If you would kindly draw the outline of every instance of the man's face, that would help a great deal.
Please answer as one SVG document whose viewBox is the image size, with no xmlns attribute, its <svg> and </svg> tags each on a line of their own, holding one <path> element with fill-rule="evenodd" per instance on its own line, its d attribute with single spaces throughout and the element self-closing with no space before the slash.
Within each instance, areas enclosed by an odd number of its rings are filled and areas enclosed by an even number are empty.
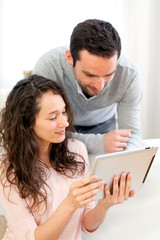
<svg viewBox="0 0 160 240">
<path fill-rule="evenodd" d="M 86 50 L 82 50 L 81 52 L 80 50 L 80 59 L 76 61 L 76 65 L 73 68 L 74 75 L 81 88 L 83 92 L 86 96 L 92 96 L 100 94 L 100 93 L 103 89 L 107 83 L 108 83 L 113 79 L 116 69 L 117 61 L 117 57 L 118 59 L 117 53 L 112 57 L 108 58 L 91 54 Z"/>
</svg>

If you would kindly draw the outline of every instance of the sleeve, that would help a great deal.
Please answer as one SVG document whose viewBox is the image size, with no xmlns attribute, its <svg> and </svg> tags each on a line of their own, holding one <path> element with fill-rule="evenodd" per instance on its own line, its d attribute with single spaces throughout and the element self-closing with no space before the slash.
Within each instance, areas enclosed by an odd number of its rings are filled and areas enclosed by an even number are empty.
<svg viewBox="0 0 160 240">
<path fill-rule="evenodd" d="M 17 190 L 15 186 L 13 186 L 11 190 L 9 187 L 8 187 L 3 190 L 3 187 L 0 183 L 0 200 L 6 216 L 8 226 L 8 230 L 7 234 L 13 234 L 12 238 L 13 238 L 17 240 L 35 240 L 34 233 L 37 226 L 36 222 L 33 216 L 29 211 L 27 208 L 27 205 L 24 199 L 20 198 L 20 197 Z M 8 201 L 8 197 L 9 195 L 9 199 Z"/>
<path fill-rule="evenodd" d="M 74 138 L 75 138 L 83 142 L 86 146 L 89 154 L 103 154 L 105 153 L 104 138 L 104 134 L 85 134 L 74 132 L 72 134 Z"/>
<path fill-rule="evenodd" d="M 90 176 L 90 167 L 88 155 L 87 150 L 84 144 L 81 144 L 82 147 L 81 148 L 80 154 L 82 155 L 85 160 L 86 164 L 86 167 L 85 172 L 83 177 L 87 177 Z M 82 218 L 83 219 L 86 214 L 95 207 L 95 203 L 94 201 L 90 203 L 85 206 L 83 211 Z M 83 225 L 84 224 L 81 224 L 82 230 L 83 232 L 88 233 L 89 233 L 85 228 Z M 81 223 L 83 222 L 81 219 Z"/>
<path fill-rule="evenodd" d="M 139 75 L 138 72 L 136 72 L 130 84 L 127 88 L 125 93 L 123 97 L 117 106 L 118 124 L 118 128 L 121 129 L 131 129 L 131 137 L 129 140 L 126 150 L 130 149 L 139 148 L 141 147 L 141 135 L 140 116 L 140 104 L 142 96 L 142 92 L 141 88 Z"/>
</svg>

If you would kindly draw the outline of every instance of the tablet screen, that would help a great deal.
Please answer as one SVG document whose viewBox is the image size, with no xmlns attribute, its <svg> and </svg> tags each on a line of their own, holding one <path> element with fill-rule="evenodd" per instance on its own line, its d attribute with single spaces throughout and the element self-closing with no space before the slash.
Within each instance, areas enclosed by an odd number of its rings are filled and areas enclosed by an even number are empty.
<svg viewBox="0 0 160 240">
<path fill-rule="evenodd" d="M 91 173 L 97 175 L 99 179 L 101 179 L 105 181 L 105 182 L 108 186 L 111 192 L 112 192 L 112 185 L 113 177 L 116 175 L 119 179 L 122 173 L 131 173 L 131 189 L 136 191 L 140 189 L 143 185 L 146 179 L 152 164 L 153 160 L 158 149 L 158 147 L 154 147 L 152 148 L 133 150 L 131 150 L 120 152 L 102 155 L 97 156 L 95 159 Z M 104 191 L 101 191 L 101 192 L 97 194 L 97 198 L 100 199 L 100 198 L 104 198 Z"/>
</svg>

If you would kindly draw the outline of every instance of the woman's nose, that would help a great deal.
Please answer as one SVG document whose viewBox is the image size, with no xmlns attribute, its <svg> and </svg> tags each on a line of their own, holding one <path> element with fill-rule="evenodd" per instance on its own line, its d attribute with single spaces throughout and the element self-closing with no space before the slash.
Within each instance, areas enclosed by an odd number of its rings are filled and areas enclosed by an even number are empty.
<svg viewBox="0 0 160 240">
<path fill-rule="evenodd" d="M 67 115 L 63 116 L 65 115 L 61 115 L 60 119 L 59 124 L 61 127 L 68 127 L 69 125 L 68 119 Z"/>
</svg>

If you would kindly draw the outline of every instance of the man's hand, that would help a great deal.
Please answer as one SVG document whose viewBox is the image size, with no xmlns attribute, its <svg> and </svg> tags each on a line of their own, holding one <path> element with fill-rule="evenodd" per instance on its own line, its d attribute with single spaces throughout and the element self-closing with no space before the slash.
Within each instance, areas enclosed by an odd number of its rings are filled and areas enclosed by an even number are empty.
<svg viewBox="0 0 160 240">
<path fill-rule="evenodd" d="M 106 153 L 110 153 L 122 151 L 123 151 L 125 147 L 126 148 L 129 137 L 131 137 L 131 130 L 129 129 L 122 129 L 118 130 L 114 130 L 107 133 L 105 133 L 104 137 L 105 151 Z"/>
</svg>

